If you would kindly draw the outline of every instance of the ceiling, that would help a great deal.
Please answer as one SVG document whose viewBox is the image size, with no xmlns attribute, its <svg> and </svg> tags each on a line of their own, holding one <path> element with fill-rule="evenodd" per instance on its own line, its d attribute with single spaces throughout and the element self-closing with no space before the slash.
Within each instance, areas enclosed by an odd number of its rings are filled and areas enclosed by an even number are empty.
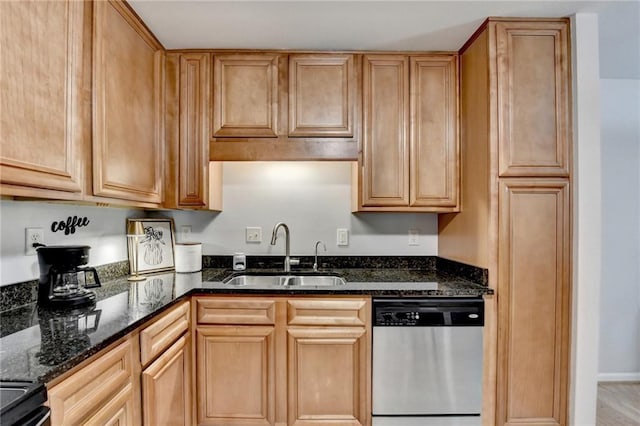
<svg viewBox="0 0 640 426">
<path fill-rule="evenodd" d="M 599 18 L 601 78 L 640 78 L 640 0 L 616 1 L 526 1 L 522 0 L 500 1 L 431 1 L 427 0 L 405 1 L 361 1 L 297 0 L 281 1 L 153 0 L 128 0 L 133 8 L 167 49 L 199 48 L 337 50 L 390 50 L 457 51 L 488 16 L 523 17 L 564 17 L 580 12 L 597 13 Z"/>
</svg>

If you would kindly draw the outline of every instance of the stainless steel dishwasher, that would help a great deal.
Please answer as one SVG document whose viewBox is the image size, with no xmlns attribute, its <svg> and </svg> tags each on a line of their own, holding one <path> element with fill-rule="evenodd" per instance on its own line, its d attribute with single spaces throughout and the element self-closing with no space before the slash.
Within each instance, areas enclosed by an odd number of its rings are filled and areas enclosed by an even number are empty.
<svg viewBox="0 0 640 426">
<path fill-rule="evenodd" d="M 373 302 L 372 407 L 373 426 L 453 426 L 480 425 L 482 393 L 482 329 L 484 322 L 484 304 L 482 298 L 375 298 Z"/>
</svg>

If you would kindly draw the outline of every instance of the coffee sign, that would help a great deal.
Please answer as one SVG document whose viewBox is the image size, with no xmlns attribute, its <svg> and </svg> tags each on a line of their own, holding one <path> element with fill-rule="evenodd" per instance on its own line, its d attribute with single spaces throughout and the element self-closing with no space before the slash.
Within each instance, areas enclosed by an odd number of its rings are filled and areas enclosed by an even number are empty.
<svg viewBox="0 0 640 426">
<path fill-rule="evenodd" d="M 51 228 L 52 232 L 64 231 L 65 235 L 73 234 L 76 232 L 76 228 L 86 227 L 91 221 L 86 217 L 70 216 L 65 220 L 57 221 L 52 222 Z"/>
</svg>

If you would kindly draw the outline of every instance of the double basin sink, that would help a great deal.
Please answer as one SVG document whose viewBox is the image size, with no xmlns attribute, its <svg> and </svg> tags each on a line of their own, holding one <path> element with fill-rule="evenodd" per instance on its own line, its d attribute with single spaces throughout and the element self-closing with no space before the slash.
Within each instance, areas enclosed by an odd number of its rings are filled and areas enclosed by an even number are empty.
<svg viewBox="0 0 640 426">
<path fill-rule="evenodd" d="M 262 273 L 236 273 L 224 279 L 223 283 L 232 286 L 252 286 L 257 287 L 280 288 L 285 287 L 291 289 L 316 286 L 319 287 L 331 287 L 345 285 L 346 283 L 342 277 L 334 274 L 308 273 Z"/>
</svg>

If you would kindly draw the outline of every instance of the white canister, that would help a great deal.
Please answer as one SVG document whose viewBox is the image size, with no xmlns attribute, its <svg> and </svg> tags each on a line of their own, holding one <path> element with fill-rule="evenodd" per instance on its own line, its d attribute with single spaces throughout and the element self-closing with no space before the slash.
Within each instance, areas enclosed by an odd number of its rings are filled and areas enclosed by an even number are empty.
<svg viewBox="0 0 640 426">
<path fill-rule="evenodd" d="M 202 244 L 194 242 L 185 242 L 181 243 L 176 243 L 175 248 L 175 270 L 179 273 L 188 273 L 200 271 L 202 270 Z"/>
</svg>

